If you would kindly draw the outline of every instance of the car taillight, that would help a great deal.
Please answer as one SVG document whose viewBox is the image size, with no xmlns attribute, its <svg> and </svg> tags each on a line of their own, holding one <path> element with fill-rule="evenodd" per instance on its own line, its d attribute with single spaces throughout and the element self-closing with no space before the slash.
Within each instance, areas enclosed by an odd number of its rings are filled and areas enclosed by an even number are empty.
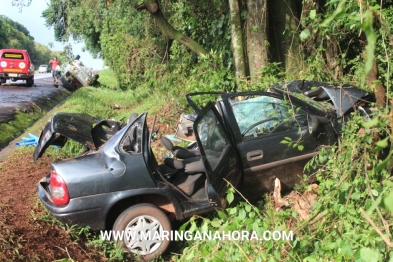
<svg viewBox="0 0 393 262">
<path fill-rule="evenodd" d="M 23 69 L 27 66 L 26 65 L 24 62 L 20 62 L 19 64 L 19 68 L 22 69 Z"/>
<path fill-rule="evenodd" d="M 5 61 L 1 61 L 0 66 L 4 68 L 7 67 L 7 62 Z"/>
<path fill-rule="evenodd" d="M 69 200 L 69 196 L 68 189 L 66 184 L 60 175 L 59 176 L 56 172 L 52 171 L 50 175 L 50 183 L 49 188 L 52 198 L 52 202 L 56 205 L 64 205 L 68 204 Z"/>
</svg>

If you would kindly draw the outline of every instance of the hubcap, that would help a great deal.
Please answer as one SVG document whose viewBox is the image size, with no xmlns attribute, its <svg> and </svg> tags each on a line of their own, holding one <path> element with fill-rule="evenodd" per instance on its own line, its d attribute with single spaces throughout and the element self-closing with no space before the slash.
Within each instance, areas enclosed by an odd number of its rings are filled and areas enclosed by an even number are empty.
<svg viewBox="0 0 393 262">
<path fill-rule="evenodd" d="M 133 253 L 137 253 L 141 255 L 146 255 L 150 254 L 154 252 L 161 246 L 162 242 L 162 236 L 163 228 L 160 222 L 155 218 L 151 216 L 143 215 L 135 218 L 128 223 L 125 229 L 126 237 L 124 238 L 124 242 L 128 249 Z"/>
</svg>

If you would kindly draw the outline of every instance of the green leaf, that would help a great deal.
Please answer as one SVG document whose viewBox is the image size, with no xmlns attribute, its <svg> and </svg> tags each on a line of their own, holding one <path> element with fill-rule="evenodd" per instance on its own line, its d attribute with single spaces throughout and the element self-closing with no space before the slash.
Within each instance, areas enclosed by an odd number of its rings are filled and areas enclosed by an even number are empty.
<svg viewBox="0 0 393 262">
<path fill-rule="evenodd" d="M 310 10 L 309 16 L 311 19 L 315 19 L 316 15 L 316 10 Z"/>
<path fill-rule="evenodd" d="M 385 158 L 382 162 L 379 162 L 375 168 L 375 171 L 378 172 L 387 167 L 390 163 L 390 153 L 389 156 Z"/>
<path fill-rule="evenodd" d="M 305 29 L 300 33 L 300 37 L 301 41 L 305 41 L 310 35 L 310 33 L 309 29 L 305 28 L 307 29 Z"/>
<path fill-rule="evenodd" d="M 320 162 L 321 164 L 325 162 L 327 160 L 327 156 L 322 154 L 319 154 L 318 156 L 319 160 L 319 164 Z"/>
<path fill-rule="evenodd" d="M 334 13 L 322 22 L 321 26 L 325 27 L 332 22 L 335 18 L 339 16 L 345 12 L 344 8 L 346 3 L 346 0 L 342 0 L 338 5 Z"/>
<path fill-rule="evenodd" d="M 389 254 L 389 262 L 393 262 L 393 252 L 392 250 Z"/>
<path fill-rule="evenodd" d="M 386 139 L 380 140 L 375 143 L 378 147 L 385 148 L 388 146 L 388 141 L 389 137 L 384 138 Z"/>
<path fill-rule="evenodd" d="M 232 215 L 237 213 L 237 209 L 235 206 L 234 208 L 230 208 L 229 210 L 229 214 Z"/>
<path fill-rule="evenodd" d="M 369 13 L 371 12 L 367 12 L 366 17 L 367 17 L 366 21 L 362 24 L 362 28 L 363 28 L 366 35 L 367 43 L 365 50 L 366 48 L 366 53 L 365 72 L 366 74 L 371 71 L 371 70 L 373 66 L 375 57 L 374 54 L 376 43 L 377 36 L 372 26 L 372 22 L 373 18 L 372 14 Z"/>
<path fill-rule="evenodd" d="M 393 211 L 393 191 L 391 191 L 387 196 L 383 198 L 383 202 L 385 209 L 389 211 Z"/>
<path fill-rule="evenodd" d="M 299 145 L 298 148 L 299 151 L 303 151 L 304 150 L 304 146 L 303 145 Z"/>
<path fill-rule="evenodd" d="M 359 259 L 355 259 L 355 261 L 379 261 L 379 253 L 376 251 L 369 248 L 364 248 L 360 249 L 360 257 Z"/>
<path fill-rule="evenodd" d="M 191 226 L 189 230 L 189 231 L 194 232 L 196 228 L 197 227 L 195 222 L 193 221 L 191 224 Z"/>
<path fill-rule="evenodd" d="M 353 256 L 353 252 L 351 244 L 349 241 L 342 241 L 341 243 L 340 241 L 338 252 L 343 254 L 345 258 L 349 259 L 350 258 Z"/>
<path fill-rule="evenodd" d="M 219 219 L 215 218 L 212 222 L 211 220 L 211 224 L 212 226 L 217 228 L 220 227 L 221 223 Z"/>
<path fill-rule="evenodd" d="M 204 222 L 201 228 L 201 229 L 203 232 L 207 232 L 208 230 L 208 223 Z"/>
<path fill-rule="evenodd" d="M 283 33 L 283 36 L 290 36 L 290 31 L 291 33 L 290 29 L 286 28 Z"/>
<path fill-rule="evenodd" d="M 378 117 L 373 118 L 372 120 L 365 122 L 362 123 L 363 127 L 369 128 L 374 126 L 378 124 L 379 120 Z"/>
<path fill-rule="evenodd" d="M 359 192 L 353 192 L 351 196 L 351 199 L 356 200 L 360 199 L 361 195 Z"/>
<path fill-rule="evenodd" d="M 227 194 L 227 200 L 230 205 L 232 203 L 234 199 L 234 195 L 232 191 L 229 191 Z"/>
<path fill-rule="evenodd" d="M 240 209 L 239 212 L 238 216 L 240 219 L 244 219 L 246 216 L 246 211 L 244 209 Z"/>
</svg>

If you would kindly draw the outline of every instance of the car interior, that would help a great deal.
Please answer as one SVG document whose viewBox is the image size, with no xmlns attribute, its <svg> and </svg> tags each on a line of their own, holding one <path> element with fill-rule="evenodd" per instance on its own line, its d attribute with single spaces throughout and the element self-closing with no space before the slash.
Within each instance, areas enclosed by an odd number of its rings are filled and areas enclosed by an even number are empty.
<svg viewBox="0 0 393 262">
<path fill-rule="evenodd" d="M 185 196 L 195 201 L 207 201 L 207 181 L 204 166 L 201 157 L 200 151 L 196 149 L 188 149 L 174 145 L 167 137 L 162 137 L 161 142 L 165 148 L 171 151 L 174 157 L 166 158 L 163 164 L 158 164 L 157 160 L 152 151 L 149 159 L 149 165 L 153 170 L 157 170 L 161 177 L 174 186 Z M 134 122 L 122 143 L 121 146 L 124 151 L 128 153 L 140 153 L 137 134 L 138 123 Z M 130 123 L 139 116 L 134 112 L 130 117 L 128 121 Z"/>
<path fill-rule="evenodd" d="M 164 164 L 158 166 L 161 172 L 167 180 L 169 182 L 177 187 L 185 194 L 195 200 L 206 200 L 205 187 L 204 185 L 206 180 L 205 170 L 199 150 L 191 149 L 186 149 L 178 146 L 174 146 L 170 140 L 166 137 L 162 137 L 161 142 L 166 149 L 170 150 L 175 158 L 164 158 Z"/>
</svg>

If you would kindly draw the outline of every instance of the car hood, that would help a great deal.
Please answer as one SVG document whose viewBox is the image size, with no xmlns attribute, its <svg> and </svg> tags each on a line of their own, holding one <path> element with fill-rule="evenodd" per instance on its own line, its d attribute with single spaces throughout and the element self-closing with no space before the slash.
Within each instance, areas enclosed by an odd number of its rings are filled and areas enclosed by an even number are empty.
<svg viewBox="0 0 393 262">
<path fill-rule="evenodd" d="M 333 104 L 338 118 L 342 117 L 345 114 L 351 109 L 360 101 L 373 102 L 372 96 L 366 91 L 353 86 L 343 85 L 341 88 L 330 85 L 327 83 L 315 81 L 298 80 L 294 80 L 294 81 L 282 83 L 277 83 L 270 88 L 273 92 L 277 91 L 282 93 L 287 91 L 291 93 L 299 93 L 304 95 L 309 99 L 320 102 L 325 102 L 330 100 Z"/>
<path fill-rule="evenodd" d="M 68 138 L 76 141 L 86 146 L 92 150 L 97 150 L 97 146 L 93 138 L 93 127 L 103 121 L 100 119 L 94 118 L 86 114 L 80 113 L 55 113 L 50 120 L 46 125 L 43 131 L 41 132 L 39 140 L 34 152 L 33 157 L 34 161 L 41 157 L 45 151 L 50 145 L 63 146 L 66 142 Z"/>
</svg>

